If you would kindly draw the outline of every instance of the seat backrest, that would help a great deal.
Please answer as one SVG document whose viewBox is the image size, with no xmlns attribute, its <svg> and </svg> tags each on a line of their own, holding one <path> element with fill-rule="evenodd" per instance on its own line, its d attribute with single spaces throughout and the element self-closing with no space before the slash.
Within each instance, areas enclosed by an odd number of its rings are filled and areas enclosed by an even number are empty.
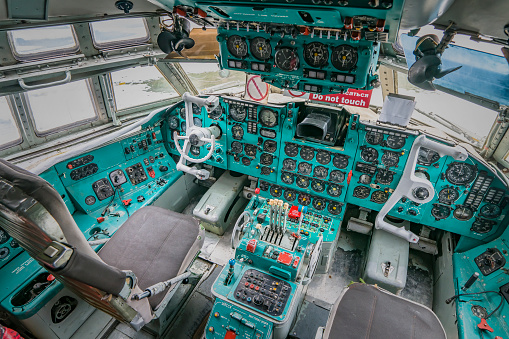
<svg viewBox="0 0 509 339">
<path fill-rule="evenodd" d="M 10 236 L 14 238 L 27 253 L 35 259 L 69 289 L 91 305 L 109 314 L 117 319 L 138 329 L 151 320 L 153 315 L 147 299 L 139 300 L 130 300 L 130 294 L 142 292 L 136 283 L 136 277 L 130 271 L 122 271 L 103 262 L 90 246 L 69 212 L 64 202 L 56 190 L 45 180 L 0 158 L 0 225 Z M 53 242 L 67 244 L 72 248 L 72 255 L 66 265 L 61 269 L 54 270 L 48 266 L 42 254 Z"/>
</svg>

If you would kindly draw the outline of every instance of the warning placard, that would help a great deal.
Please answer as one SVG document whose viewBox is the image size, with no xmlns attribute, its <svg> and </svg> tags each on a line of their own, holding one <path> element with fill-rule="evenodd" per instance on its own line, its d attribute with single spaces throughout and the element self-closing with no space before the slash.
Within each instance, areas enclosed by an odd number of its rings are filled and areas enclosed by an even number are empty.
<svg viewBox="0 0 509 339">
<path fill-rule="evenodd" d="M 251 75 L 247 77 L 245 98 L 259 102 L 267 103 L 270 87 L 270 85 L 262 81 L 260 75 Z"/>
<path fill-rule="evenodd" d="M 325 102 L 334 103 L 342 105 L 347 105 L 367 108 L 369 105 L 372 93 L 372 90 L 364 90 L 348 89 L 346 93 L 340 94 L 331 94 L 325 95 L 313 93 L 309 93 L 289 90 L 285 90 L 283 94 L 286 96 L 305 99 L 309 100 Z"/>
</svg>

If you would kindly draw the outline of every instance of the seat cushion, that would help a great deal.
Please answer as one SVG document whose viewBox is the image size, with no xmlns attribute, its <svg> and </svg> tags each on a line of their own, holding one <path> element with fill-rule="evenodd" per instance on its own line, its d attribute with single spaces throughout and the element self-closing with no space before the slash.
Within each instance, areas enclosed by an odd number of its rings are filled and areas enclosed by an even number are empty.
<svg viewBox="0 0 509 339">
<path fill-rule="evenodd" d="M 446 337 L 443 327 L 433 311 L 424 306 L 400 297 L 371 285 L 357 283 L 350 286 L 334 306 L 325 329 L 323 338 L 337 339 L 384 339 L 388 338 L 397 339 L 441 339 Z"/>
<path fill-rule="evenodd" d="M 142 290 L 156 283 L 173 278 L 179 274 L 182 264 L 188 261 L 189 256 L 194 256 L 201 247 L 196 245 L 199 228 L 198 221 L 190 216 L 167 210 L 159 207 L 148 206 L 138 210 L 125 222 L 99 252 L 99 256 L 108 264 L 123 270 L 132 270 L 138 278 L 138 284 Z M 150 304 L 154 310 L 164 297 L 164 292 L 149 298 Z"/>
</svg>

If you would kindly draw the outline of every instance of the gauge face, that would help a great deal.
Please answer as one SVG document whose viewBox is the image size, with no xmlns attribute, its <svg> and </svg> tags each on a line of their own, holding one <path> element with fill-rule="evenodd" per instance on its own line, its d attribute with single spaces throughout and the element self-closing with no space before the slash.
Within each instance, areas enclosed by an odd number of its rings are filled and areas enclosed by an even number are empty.
<svg viewBox="0 0 509 339">
<path fill-rule="evenodd" d="M 250 166 L 251 164 L 251 159 L 246 157 L 243 157 L 241 160 L 242 164 L 245 166 Z"/>
<path fill-rule="evenodd" d="M 172 129 L 177 129 L 179 125 L 179 119 L 175 116 L 171 116 L 168 121 L 169 128 Z"/>
<path fill-rule="evenodd" d="M 310 147 L 304 146 L 301 148 L 300 155 L 303 160 L 309 161 L 313 159 L 314 157 L 314 149 Z"/>
<path fill-rule="evenodd" d="M 251 53 L 256 59 L 264 61 L 270 59 L 272 51 L 272 48 L 270 44 L 270 40 L 266 39 L 262 37 L 256 37 L 250 41 L 250 51 Z"/>
<path fill-rule="evenodd" d="M 367 147 L 362 150 L 360 155 L 361 159 L 367 162 L 373 162 L 377 160 L 378 158 L 378 152 L 376 149 L 369 147 Z"/>
<path fill-rule="evenodd" d="M 313 42 L 304 46 L 304 59 L 309 66 L 313 67 L 320 68 L 328 64 L 329 54 L 328 47 L 320 42 Z"/>
<path fill-rule="evenodd" d="M 286 155 L 290 157 L 294 157 L 298 155 L 299 151 L 299 149 L 297 145 L 296 144 L 288 143 L 285 146 L 284 151 Z"/>
<path fill-rule="evenodd" d="M 387 147 L 394 149 L 399 149 L 403 147 L 404 147 L 406 140 L 405 138 L 400 136 L 391 135 L 387 137 L 386 143 Z"/>
<path fill-rule="evenodd" d="M 430 194 L 430 193 L 428 189 L 424 187 L 417 187 L 413 189 L 412 194 L 417 200 L 424 200 L 428 198 Z"/>
<path fill-rule="evenodd" d="M 477 172 L 476 166 L 468 164 L 458 162 L 454 162 L 449 165 L 446 171 L 445 175 L 447 180 L 451 183 L 457 185 L 463 185 L 467 184 L 471 182 L 475 179 Z"/>
<path fill-rule="evenodd" d="M 224 108 L 220 105 L 218 105 L 214 110 L 209 113 L 208 112 L 208 117 L 212 119 L 217 120 L 221 118 L 224 112 Z"/>
<path fill-rule="evenodd" d="M 440 156 L 436 151 L 421 147 L 419 150 L 417 162 L 420 165 L 428 166 L 434 163 L 439 160 L 440 160 Z"/>
<path fill-rule="evenodd" d="M 343 182 L 345 178 L 345 174 L 342 172 L 338 170 L 332 170 L 330 174 L 330 181 L 337 183 L 339 183 Z"/>
<path fill-rule="evenodd" d="M 308 206 L 311 202 L 311 198 L 309 194 L 304 193 L 300 193 L 298 197 L 298 201 L 301 205 L 306 206 Z"/>
<path fill-rule="evenodd" d="M 313 200 L 312 204 L 313 208 L 319 211 L 324 210 L 326 206 L 326 203 L 324 199 L 315 197 Z"/>
<path fill-rule="evenodd" d="M 376 190 L 378 191 L 374 191 L 371 196 L 371 201 L 375 202 L 376 203 L 381 204 L 386 202 L 388 198 L 388 193 L 385 192 L 381 190 Z"/>
<path fill-rule="evenodd" d="M 367 185 L 371 183 L 372 177 L 370 175 L 366 174 L 362 174 L 359 178 L 358 184 L 359 183 Z"/>
<path fill-rule="evenodd" d="M 287 47 L 279 48 L 275 54 L 275 65 L 282 70 L 288 72 L 297 70 L 299 67 L 300 61 L 298 56 L 296 52 L 291 48 Z"/>
<path fill-rule="evenodd" d="M 196 117 L 194 117 L 193 120 L 194 125 L 198 127 L 202 127 L 202 120 L 200 118 Z"/>
<path fill-rule="evenodd" d="M 271 169 L 269 167 L 263 166 L 261 168 L 261 172 L 259 172 L 263 175 L 269 175 L 271 173 Z"/>
<path fill-rule="evenodd" d="M 343 45 L 332 48 L 331 61 L 333 66 L 337 69 L 341 71 L 348 71 L 355 67 L 357 63 L 358 57 L 357 49 L 348 45 Z"/>
<path fill-rule="evenodd" d="M 182 119 L 186 119 L 185 107 L 182 107 L 180 110 L 179 114 Z"/>
<path fill-rule="evenodd" d="M 378 171 L 375 178 L 378 184 L 379 183 L 385 185 L 390 185 L 390 184 L 393 180 L 394 176 L 394 172 L 387 170 L 382 169 L 378 169 Z"/>
<path fill-rule="evenodd" d="M 274 127 L 277 125 L 278 121 L 278 116 L 276 112 L 270 109 L 262 109 L 259 114 L 260 123 L 265 127 Z"/>
<path fill-rule="evenodd" d="M 288 189 L 286 189 L 283 195 L 286 200 L 290 202 L 294 201 L 297 197 L 296 192 L 292 190 Z"/>
<path fill-rule="evenodd" d="M 500 206 L 493 204 L 485 204 L 480 210 L 480 215 L 487 218 L 495 218 L 497 217 L 501 214 L 502 210 Z"/>
<path fill-rule="evenodd" d="M 265 191 L 267 191 L 269 187 L 269 186 L 268 182 L 264 181 L 260 181 L 260 182 L 259 186 L 260 190 Z"/>
<path fill-rule="evenodd" d="M 266 140 L 263 145 L 263 149 L 265 152 L 274 153 L 277 149 L 277 142 L 272 140 Z"/>
<path fill-rule="evenodd" d="M 296 161 L 293 159 L 285 159 L 283 162 L 283 169 L 289 171 L 294 171 L 296 168 Z"/>
<path fill-rule="evenodd" d="M 298 166 L 298 171 L 299 173 L 304 175 L 308 175 L 311 173 L 312 169 L 312 165 L 308 163 L 304 162 L 300 162 Z"/>
<path fill-rule="evenodd" d="M 368 197 L 370 193 L 371 188 L 364 186 L 356 186 L 353 192 L 353 196 L 362 199 L 364 199 Z"/>
<path fill-rule="evenodd" d="M 230 105 L 229 107 L 229 111 L 230 117 L 234 120 L 239 122 L 243 122 L 246 119 L 247 115 L 247 111 L 246 107 L 237 105 Z"/>
<path fill-rule="evenodd" d="M 341 194 L 342 190 L 341 186 L 334 184 L 329 184 L 327 188 L 327 192 L 330 196 L 335 197 L 339 197 Z"/>
<path fill-rule="evenodd" d="M 439 202 L 450 205 L 451 204 L 456 201 L 459 197 L 459 195 L 458 191 L 454 188 L 450 187 L 446 187 L 439 192 Z"/>
<path fill-rule="evenodd" d="M 319 179 L 324 179 L 326 178 L 328 174 L 328 170 L 326 167 L 320 166 L 316 166 L 313 173 L 314 177 L 318 178 Z"/>
<path fill-rule="evenodd" d="M 199 156 L 200 154 L 200 147 L 195 146 L 191 146 L 190 150 L 191 154 L 195 156 Z"/>
<path fill-rule="evenodd" d="M 0 244 L 2 244 L 6 242 L 7 242 L 7 241 L 10 237 L 7 233 L 6 231 L 1 228 L 0 229 Z"/>
<path fill-rule="evenodd" d="M 232 55 L 233 56 L 237 58 L 243 58 L 247 56 L 248 51 L 248 47 L 244 37 L 242 37 L 237 35 L 233 35 L 228 38 L 227 43 L 227 48 L 228 50 Z"/>
<path fill-rule="evenodd" d="M 289 185 L 294 183 L 294 175 L 292 173 L 284 172 L 281 175 L 281 179 L 283 182 L 284 183 Z"/>
<path fill-rule="evenodd" d="M 490 232 L 496 223 L 492 221 L 480 218 L 477 218 L 473 223 L 470 230 L 474 232 L 482 234 Z"/>
<path fill-rule="evenodd" d="M 325 189 L 325 185 L 323 181 L 317 180 L 312 180 L 311 185 L 311 189 L 315 191 L 316 192 L 323 192 Z"/>
<path fill-rule="evenodd" d="M 237 140 L 241 140 L 243 138 L 244 132 L 243 128 L 239 125 L 233 125 L 231 129 L 232 137 Z"/>
<path fill-rule="evenodd" d="M 328 212 L 332 214 L 333 215 L 337 215 L 341 213 L 342 209 L 342 205 L 337 202 L 330 201 L 327 208 Z"/>
<path fill-rule="evenodd" d="M 439 220 L 447 218 L 451 213 L 451 208 L 448 206 L 438 204 L 434 204 L 432 209 L 431 212 L 432 216 L 437 220 Z"/>
<path fill-rule="evenodd" d="M 327 165 L 331 160 L 331 156 L 329 152 L 323 151 L 318 151 L 316 155 L 316 161 L 319 163 L 323 165 Z"/>
<path fill-rule="evenodd" d="M 484 319 L 488 316 L 488 312 L 487 311 L 484 307 L 477 305 L 472 305 L 471 310 L 473 315 L 479 318 Z"/>
<path fill-rule="evenodd" d="M 245 144 L 244 149 L 246 155 L 250 157 L 255 157 L 257 153 L 257 147 L 255 145 L 249 144 Z"/>
<path fill-rule="evenodd" d="M 470 219 L 473 215 L 473 213 L 472 209 L 466 206 L 459 205 L 461 206 L 457 206 L 453 213 L 453 216 L 457 219 L 461 221 L 465 221 Z"/>
<path fill-rule="evenodd" d="M 197 105 L 193 103 L 192 106 L 192 110 L 194 115 L 198 115 L 201 114 L 201 108 Z"/>
<path fill-rule="evenodd" d="M 9 243 L 12 248 L 17 248 L 19 247 L 19 243 L 15 240 L 13 238 L 13 241 L 12 239 L 10 243 Z"/>
<path fill-rule="evenodd" d="M 341 155 L 335 155 L 333 159 L 333 166 L 339 169 L 343 169 L 347 167 L 349 163 L 349 160 L 347 156 Z"/>
<path fill-rule="evenodd" d="M 303 188 L 307 188 L 309 185 L 309 179 L 305 177 L 301 176 L 300 175 L 297 179 L 296 183 L 298 187 Z"/>
<path fill-rule="evenodd" d="M 267 153 L 263 153 L 262 155 L 261 153 L 260 160 L 261 164 L 268 166 L 270 166 L 273 162 L 273 156 L 271 154 Z"/>
<path fill-rule="evenodd" d="M 382 156 L 381 160 L 383 164 L 387 167 L 391 167 L 396 166 L 399 162 L 399 154 L 395 152 L 386 151 Z"/>
<path fill-rule="evenodd" d="M 184 121 L 182 121 L 180 127 L 181 127 L 181 131 L 185 132 L 186 130 L 186 122 Z"/>
<path fill-rule="evenodd" d="M 231 151 L 235 153 L 241 153 L 243 148 L 241 143 L 237 141 L 233 141 L 231 145 Z"/>
<path fill-rule="evenodd" d="M 366 133 L 365 139 L 368 144 L 374 145 L 378 145 L 383 141 L 384 137 L 385 136 L 381 133 L 373 131 L 368 131 L 370 132 Z"/>
<path fill-rule="evenodd" d="M 280 197 L 282 195 L 283 191 L 281 187 L 277 185 L 272 185 L 270 189 L 270 194 L 274 197 Z"/>
</svg>

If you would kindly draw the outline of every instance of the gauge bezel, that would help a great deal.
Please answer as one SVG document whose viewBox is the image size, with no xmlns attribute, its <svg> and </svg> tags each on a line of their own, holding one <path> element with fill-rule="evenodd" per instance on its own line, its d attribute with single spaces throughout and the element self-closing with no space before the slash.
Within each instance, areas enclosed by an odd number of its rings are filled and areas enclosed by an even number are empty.
<svg viewBox="0 0 509 339">
<path fill-rule="evenodd" d="M 241 36 L 237 35 L 232 35 L 227 38 L 227 42 L 226 43 L 228 52 L 233 56 L 233 57 L 242 59 L 246 57 L 248 54 L 249 48 L 245 38 Z M 234 41 L 232 40 L 237 38 L 240 39 L 242 43 L 244 46 L 243 50 L 245 50 L 245 52 L 241 54 L 238 54 L 238 52 L 231 49 L 230 41 Z"/>
</svg>

